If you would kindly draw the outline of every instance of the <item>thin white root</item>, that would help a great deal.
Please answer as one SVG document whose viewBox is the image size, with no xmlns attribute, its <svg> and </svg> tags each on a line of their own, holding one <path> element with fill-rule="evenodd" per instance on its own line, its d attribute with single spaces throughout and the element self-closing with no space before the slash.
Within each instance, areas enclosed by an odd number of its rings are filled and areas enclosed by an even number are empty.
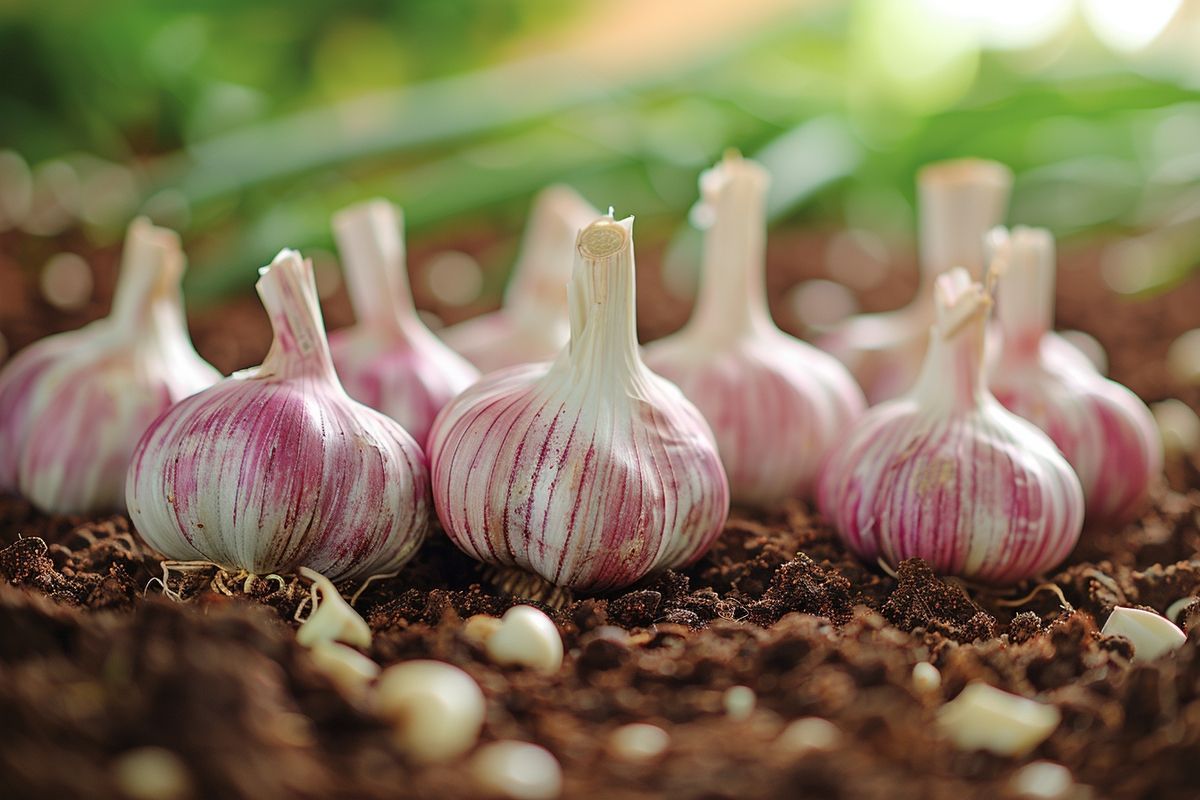
<svg viewBox="0 0 1200 800">
<path fill-rule="evenodd" d="M 898 572 L 894 570 L 881 556 L 877 558 L 877 565 L 887 574 L 894 579 L 898 579 Z"/>
<path fill-rule="evenodd" d="M 350 598 L 349 603 L 353 607 L 359 598 L 370 584 L 375 581 L 395 577 L 399 574 L 399 569 L 391 572 L 375 574 L 368 577 Z"/>
<path fill-rule="evenodd" d="M 996 605 L 1003 607 L 1018 607 L 1030 601 L 1038 594 L 1044 590 L 1052 592 L 1059 599 L 1061 607 L 1068 612 L 1075 610 L 1073 606 L 1066 598 L 1062 590 L 1058 585 L 1051 582 L 1045 582 L 1035 587 L 1023 597 L 1011 600 L 999 599 L 995 601 Z"/>
</svg>

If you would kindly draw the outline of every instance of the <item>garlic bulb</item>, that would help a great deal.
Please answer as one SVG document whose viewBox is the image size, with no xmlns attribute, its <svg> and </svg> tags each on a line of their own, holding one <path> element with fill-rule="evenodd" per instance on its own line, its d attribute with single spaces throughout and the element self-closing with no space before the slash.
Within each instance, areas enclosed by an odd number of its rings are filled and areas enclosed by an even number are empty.
<svg viewBox="0 0 1200 800">
<path fill-rule="evenodd" d="M 42 339 L 14 357 L 0 374 L 0 490 L 19 491 L 44 512 L 83 513 L 124 507 L 125 473 L 135 444 L 152 421 L 173 403 L 218 381 L 221 375 L 196 354 L 187 332 L 179 287 L 185 260 L 176 234 L 139 217 L 128 228 L 111 314 L 78 330 Z"/>
<path fill-rule="evenodd" d="M 580 231 L 570 293 L 571 343 L 552 364 L 525 365 L 490 374 L 450 403 L 437 418 L 429 441 L 435 505 L 444 530 L 463 551 L 482 562 L 524 568 L 557 585 L 594 590 L 629 585 L 653 570 L 686 564 L 698 558 L 722 529 L 728 510 L 728 486 L 708 425 L 676 387 L 648 370 L 639 357 L 634 322 L 635 302 L 632 218 L 617 222 L 606 216 Z"/>
<path fill-rule="evenodd" d="M 984 259 L 983 238 L 987 231 L 1003 221 L 1012 185 L 1012 171 L 1000 163 L 975 158 L 934 163 L 922 169 L 917 177 L 919 210 L 921 275 L 916 297 L 910 305 L 897 311 L 853 316 L 821 338 L 819 345 L 848 366 L 873 404 L 901 395 L 911 387 L 918 376 L 927 346 L 929 328 L 934 322 L 932 282 L 941 274 L 954 267 L 965 267 L 976 279 L 982 276 Z"/>
<path fill-rule="evenodd" d="M 138 531 L 147 542 L 170 559 L 207 561 L 257 574 L 290 572 L 306 566 L 332 580 L 382 573 L 400 566 L 418 547 L 428 525 L 428 475 L 422 451 L 397 422 L 350 399 L 338 383 L 328 349 L 310 263 L 291 250 L 283 250 L 262 274 L 257 287 L 271 320 L 275 338 L 262 366 L 241 372 L 174 406 L 150 427 L 133 456 L 128 479 L 128 510 Z"/>
<path fill-rule="evenodd" d="M 921 376 L 910 394 L 870 409 L 843 444 L 833 451 L 818 486 L 819 507 L 852 550 L 872 563 L 880 557 L 892 564 L 920 556 L 940 572 L 993 583 L 1014 582 L 1051 568 L 1068 555 L 1079 536 L 1083 518 L 1083 496 L 1077 476 L 1047 436 L 1030 423 L 1005 410 L 986 389 L 984 363 L 984 338 L 990 298 L 964 269 L 954 269 L 935 283 L 936 319 Z"/>
<path fill-rule="evenodd" d="M 440 334 L 444 341 L 485 373 L 520 364 L 553 360 L 569 339 L 566 286 L 569 281 L 576 235 L 580 229 L 599 216 L 598 212 L 568 186 L 556 185 L 543 190 L 536 198 L 521 245 L 520 254 L 504 296 L 503 308 L 444 329 Z"/>
<path fill-rule="evenodd" d="M 358 320 L 356 325 L 329 335 L 329 348 L 342 385 L 353 398 L 397 420 L 423 447 L 434 417 L 446 403 L 478 378 L 478 371 L 434 336 L 417 315 L 408 282 L 400 211 L 386 200 L 375 200 L 346 208 L 334 216 L 333 228 L 344 262 L 347 284 Z"/>
<path fill-rule="evenodd" d="M 649 368 L 675 382 L 697 407 L 712 427 L 735 502 L 765 506 L 810 492 L 823 457 L 866 409 L 863 394 L 844 366 L 833 357 L 780 331 L 771 319 L 766 300 L 764 261 L 768 175 L 760 166 L 733 153 L 701 176 L 701 190 L 714 222 L 706 233 L 703 284 L 693 316 L 683 331 L 647 346 L 644 357 Z"/>
<path fill-rule="evenodd" d="M 990 245 L 1001 265 L 997 293 L 997 316 L 1002 337 L 1002 349 L 991 370 L 990 389 L 1005 407 L 1037 425 L 1049 435 L 1077 472 L 1083 488 L 1088 518 L 1118 520 L 1130 516 L 1144 502 L 1151 484 L 1163 469 L 1163 447 L 1151 411 L 1133 392 L 1098 373 L 1088 358 L 1050 331 L 1054 314 L 1055 256 L 1053 239 L 1047 230 L 1016 227 L 1011 234 L 1001 228 L 990 233 Z"/>
</svg>

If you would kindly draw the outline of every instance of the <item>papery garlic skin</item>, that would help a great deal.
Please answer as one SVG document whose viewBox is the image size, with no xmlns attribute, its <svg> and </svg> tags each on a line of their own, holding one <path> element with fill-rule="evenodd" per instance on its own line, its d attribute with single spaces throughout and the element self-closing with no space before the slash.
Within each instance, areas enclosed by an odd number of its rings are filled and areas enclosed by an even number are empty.
<svg viewBox="0 0 1200 800">
<path fill-rule="evenodd" d="M 846 368 L 833 357 L 777 329 L 767 307 L 764 274 L 767 174 L 758 164 L 732 153 L 701 177 L 701 189 L 714 221 L 706 234 L 702 289 L 692 318 L 682 331 L 645 347 L 645 361 L 652 370 L 675 382 L 711 425 L 736 503 L 763 506 L 809 494 L 826 453 L 841 440 L 865 409 L 865 397 Z"/>
<path fill-rule="evenodd" d="M 1055 274 L 1055 250 L 1052 236 L 1047 230 L 1016 227 L 1011 233 L 999 228 L 989 236 L 1002 264 L 997 290 L 1001 350 L 991 369 L 990 389 L 1007 409 L 1036 424 L 1051 437 L 1078 474 L 1083 488 L 1089 520 L 1123 520 L 1134 514 L 1144 504 L 1151 486 L 1163 470 L 1163 446 L 1151 411 L 1131 390 L 1097 373 L 1090 360 L 1052 332 Z"/>
<path fill-rule="evenodd" d="M 574 244 L 579 230 L 601 214 L 568 186 L 556 185 L 545 189 L 536 197 L 521 244 L 519 256 L 499 310 L 470 319 L 440 331 L 441 339 L 485 374 L 506 367 L 554 359 L 566 344 L 570 336 L 566 291 L 574 261 Z"/>
<path fill-rule="evenodd" d="M 1078 478 L 1046 434 L 1005 409 L 987 392 L 984 376 L 984 338 L 989 298 L 979 284 L 972 283 L 966 271 L 957 268 L 936 283 L 938 317 L 921 377 L 910 394 L 870 409 L 843 444 L 832 452 L 819 484 L 819 507 L 852 551 L 871 563 L 880 558 L 894 565 L 907 558 L 922 557 L 939 572 L 991 583 L 1010 583 L 1039 574 L 1064 560 L 1078 539 L 1083 522 L 1083 497 Z"/>
<path fill-rule="evenodd" d="M 218 381 L 221 375 L 197 355 L 188 336 L 179 288 L 185 261 L 177 234 L 139 217 L 128 229 L 111 315 L 78 330 L 45 338 L 16 355 L 0 373 L 0 490 L 19 491 L 42 511 L 54 513 L 84 513 L 123 508 L 125 497 L 125 473 L 135 445 L 150 423 L 173 403 Z"/>
<path fill-rule="evenodd" d="M 345 209 L 334 216 L 333 227 L 345 268 L 347 283 L 358 320 L 355 326 L 330 333 L 329 348 L 341 382 L 350 396 L 398 421 L 423 447 L 431 424 L 443 405 L 480 377 L 476 369 L 431 333 L 417 315 L 407 277 L 401 212 L 386 200 L 372 200 Z"/>
<path fill-rule="evenodd" d="M 920 372 L 928 342 L 928 330 L 934 321 L 932 282 L 941 274 L 955 267 L 965 267 L 976 280 L 982 276 L 984 261 L 983 236 L 1004 219 L 1014 177 L 1008 167 L 993 161 L 967 158 L 929 164 L 918 173 L 919 237 L 921 280 L 913 303 L 896 311 L 852 316 L 820 338 L 818 345 L 847 365 L 873 405 L 901 395 L 911 388 Z"/>
<path fill-rule="evenodd" d="M 651 571 L 691 563 L 705 551 L 723 528 L 729 501 L 728 485 L 708 425 L 675 386 L 647 369 L 639 357 L 634 326 L 634 272 L 631 218 L 619 223 L 604 217 L 580 232 L 570 291 L 571 342 L 554 363 L 515 367 L 488 375 L 442 410 L 431 434 L 429 450 L 436 508 L 444 530 L 461 550 L 483 562 L 528 570 L 557 585 L 590 591 L 629 585 Z"/>
<path fill-rule="evenodd" d="M 328 351 L 310 264 L 293 251 L 283 250 L 261 277 L 257 287 L 271 319 L 275 338 L 263 365 L 237 374 L 171 408 L 155 422 L 138 445 L 128 475 L 128 510 L 138 531 L 149 544 L 170 559 L 207 561 L 256 574 L 287 573 L 306 566 L 334 581 L 393 570 L 409 558 L 424 536 L 428 522 L 428 475 L 423 452 L 397 422 L 349 398 L 338 383 Z"/>
</svg>

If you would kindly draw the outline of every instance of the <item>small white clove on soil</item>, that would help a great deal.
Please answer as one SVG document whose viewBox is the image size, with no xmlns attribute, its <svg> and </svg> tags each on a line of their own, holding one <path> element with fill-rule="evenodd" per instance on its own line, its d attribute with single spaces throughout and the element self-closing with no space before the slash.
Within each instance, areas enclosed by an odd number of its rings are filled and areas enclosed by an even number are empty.
<svg viewBox="0 0 1200 800">
<path fill-rule="evenodd" d="M 1103 636 L 1121 636 L 1129 640 L 1135 647 L 1134 660 L 1143 662 L 1156 659 L 1177 649 L 1187 640 L 1182 630 L 1167 618 L 1156 613 L 1143 610 L 1118 606 L 1114 608 L 1101 630 Z"/>
<path fill-rule="evenodd" d="M 563 644 L 556 625 L 546 614 L 531 606 L 515 606 L 507 611 L 499 621 L 499 625 L 486 641 L 485 646 L 489 656 L 495 663 L 502 665 L 520 665 L 544 672 L 557 672 L 563 661 Z"/>
<path fill-rule="evenodd" d="M 613 731 L 609 739 L 609 750 L 618 759 L 629 762 L 642 763 L 654 761 L 666 751 L 670 744 L 670 735 L 659 726 L 646 723 L 632 723 L 620 727 Z"/>
<path fill-rule="evenodd" d="M 375 698 L 378 713 L 393 724 L 395 741 L 414 760 L 425 762 L 445 761 L 458 757 L 472 748 L 478 739 L 486 714 L 486 701 L 480 688 L 473 678 L 461 669 L 447 663 L 433 660 L 414 660 L 394 665 L 383 672 L 377 684 Z"/>
<path fill-rule="evenodd" d="M 957 747 L 964 750 L 986 750 L 999 756 L 1019 756 L 1033 750 L 1056 729 L 1062 716 L 1056 707 L 1022 697 L 996 688 L 984 683 L 971 683 L 955 699 L 942 707 L 938 712 L 937 723 L 940 730 Z"/>
<path fill-rule="evenodd" d="M 499 741 L 490 743 L 480 748 L 472 758 L 469 766 L 470 772 L 478 788 L 489 797 L 506 798 L 510 800 L 551 800 L 559 796 L 562 790 L 562 770 L 556 758 L 546 749 L 534 744 L 516 741 Z"/>
</svg>

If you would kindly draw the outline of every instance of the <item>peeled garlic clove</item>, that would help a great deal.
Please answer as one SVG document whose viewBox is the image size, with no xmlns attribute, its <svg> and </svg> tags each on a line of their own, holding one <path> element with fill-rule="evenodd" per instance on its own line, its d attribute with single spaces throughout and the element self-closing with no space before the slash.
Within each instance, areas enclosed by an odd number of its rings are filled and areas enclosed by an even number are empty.
<svg viewBox="0 0 1200 800">
<path fill-rule="evenodd" d="M 357 698 L 363 696 L 370 684 L 380 673 L 380 667 L 372 660 L 353 648 L 335 641 L 321 640 L 310 646 L 310 656 L 315 666 L 334 683 L 342 693 L 351 698 Z"/>
<path fill-rule="evenodd" d="M 486 714 L 485 698 L 477 683 L 464 671 L 444 662 L 429 660 L 414 660 L 392 666 L 383 672 L 376 687 L 376 705 L 379 714 L 394 723 L 396 740 L 407 754 L 419 761 L 429 762 L 450 760 L 470 750 L 478 739 Z"/>
<path fill-rule="evenodd" d="M 1074 349 L 1052 336 L 1055 271 L 1054 241 L 1048 230 L 1017 227 L 1010 233 L 1001 227 L 989 234 L 993 251 L 998 252 L 1002 265 L 997 286 L 998 318 L 1003 345 L 990 374 L 990 388 L 1005 407 L 1037 425 L 1055 442 L 1081 479 L 1089 518 L 1112 520 L 1128 518 L 1143 504 L 1151 486 L 1162 471 L 1164 457 L 1161 440 L 1150 410 L 1132 391 L 1100 375 L 1082 354 L 1069 355 Z"/>
<path fill-rule="evenodd" d="M 632 723 L 620 727 L 613 731 L 609 739 L 609 748 L 613 755 L 623 761 L 638 763 L 654 762 L 670 747 L 670 735 L 658 726 L 646 723 Z"/>
<path fill-rule="evenodd" d="M 1200 449 L 1200 418 L 1192 408 L 1178 399 L 1170 398 L 1151 405 L 1151 411 L 1158 429 L 1165 455 L 1178 456 L 1193 453 Z"/>
<path fill-rule="evenodd" d="M 563 644 L 557 627 L 547 615 L 532 606 L 514 606 L 505 613 L 494 631 L 487 636 L 485 646 L 489 657 L 499 665 L 522 665 L 545 672 L 556 672 L 561 666 L 563 659 Z"/>
<path fill-rule="evenodd" d="M 472 757 L 469 768 L 477 786 L 489 797 L 507 798 L 511 800 L 552 800 L 560 795 L 562 790 L 562 770 L 556 758 L 547 750 L 537 745 L 516 741 L 499 741 L 486 744 Z"/>
<path fill-rule="evenodd" d="M 307 567 L 301 567 L 297 572 L 313 582 L 320 595 L 320 600 L 297 631 L 296 637 L 299 644 L 310 647 L 320 642 L 342 642 L 363 648 L 370 647 L 372 637 L 370 629 L 366 622 L 341 595 L 331 581 Z"/>
<path fill-rule="evenodd" d="M 675 382 L 703 414 L 713 430 L 735 502 L 765 506 L 810 493 L 823 459 L 865 409 L 865 399 L 848 371 L 833 357 L 780 331 L 771 319 L 766 300 L 764 261 L 768 175 L 759 165 L 732 153 L 701 177 L 701 187 L 714 221 L 705 234 L 705 258 L 700 297 L 691 319 L 683 331 L 647 346 L 644 355 L 649 368 Z"/>
<path fill-rule="evenodd" d="M 151 422 L 173 403 L 218 381 L 221 375 L 195 353 L 186 329 L 179 287 L 185 260 L 176 234 L 138 217 L 129 227 L 110 316 L 78 330 L 41 340 L 15 356 L 0 373 L 0 490 L 19 491 L 44 512 L 83 513 L 123 507 L 125 498 L 125 471 L 136 443 Z"/>
<path fill-rule="evenodd" d="M 356 325 L 329 335 L 329 348 L 341 382 L 351 397 L 395 419 L 423 447 L 436 414 L 450 400 L 478 378 L 478 371 L 429 331 L 416 312 L 408 281 L 400 211 L 386 200 L 374 200 L 344 209 L 334 217 L 333 227 L 345 267 L 347 283 L 358 321 Z"/>
<path fill-rule="evenodd" d="M 575 239 L 579 230 L 601 214 L 568 186 L 556 185 L 543 190 L 535 199 L 513 274 L 506 289 L 502 308 L 495 312 L 479 316 L 442 330 L 439 335 L 451 347 L 485 373 L 520 364 L 553 360 L 567 343 L 570 331 L 565 287 L 570 281 Z"/>
<path fill-rule="evenodd" d="M 651 571 L 687 564 L 700 557 L 723 528 L 728 509 L 728 485 L 707 423 L 675 386 L 648 370 L 641 361 L 636 342 L 632 218 L 619 223 L 606 216 L 580 232 L 571 287 L 571 342 L 553 364 L 530 365 L 493 372 L 455 399 L 439 415 L 429 439 L 435 503 L 443 528 L 459 548 L 479 561 L 529 570 L 556 585 L 595 590 L 629 585 Z"/>
<path fill-rule="evenodd" d="M 986 750 L 1000 756 L 1020 756 L 1032 750 L 1053 733 L 1060 721 L 1061 715 L 1057 708 L 1004 691 L 983 683 L 971 683 L 957 697 L 939 710 L 937 722 L 939 728 L 958 748 L 966 750 Z"/>
<path fill-rule="evenodd" d="M 921 377 L 909 395 L 871 408 L 827 463 L 818 491 L 820 509 L 851 549 L 871 564 L 882 558 L 891 565 L 912 557 L 924 558 L 939 572 L 992 583 L 1014 582 L 1051 568 L 1068 555 L 1081 533 L 1084 500 L 1078 478 L 1050 439 L 1040 430 L 1004 409 L 989 393 L 984 378 L 984 338 L 990 297 L 963 269 L 956 269 L 939 278 L 935 286 L 937 317 Z"/>
<path fill-rule="evenodd" d="M 137 530 L 148 543 L 170 559 L 208 561 L 257 574 L 295 571 L 304 565 L 335 581 L 394 570 L 413 554 L 428 526 L 428 476 L 422 451 L 397 422 L 350 399 L 338 383 L 328 351 L 311 266 L 294 251 L 283 250 L 263 273 L 257 285 L 276 335 L 263 366 L 237 374 L 171 408 L 150 427 L 133 456 L 128 479 L 128 507 Z"/>
<path fill-rule="evenodd" d="M 1167 618 L 1145 610 L 1118 606 L 1114 608 L 1100 632 L 1105 636 L 1121 636 L 1130 640 L 1135 649 L 1135 661 L 1151 661 L 1176 650 L 1184 644 L 1186 637 L 1182 630 Z"/>
<path fill-rule="evenodd" d="M 962 266 L 978 279 L 982 276 L 984 260 L 983 237 L 986 232 L 1003 221 L 1012 185 L 1012 171 L 1000 163 L 979 159 L 963 159 L 934 163 L 923 168 L 917 176 L 920 230 L 921 281 L 914 303 L 897 311 L 851 317 L 820 340 L 819 345 L 847 365 L 873 404 L 902 395 L 910 389 L 920 372 L 928 342 L 928 330 L 935 320 L 932 283 L 942 272 Z"/>
</svg>

